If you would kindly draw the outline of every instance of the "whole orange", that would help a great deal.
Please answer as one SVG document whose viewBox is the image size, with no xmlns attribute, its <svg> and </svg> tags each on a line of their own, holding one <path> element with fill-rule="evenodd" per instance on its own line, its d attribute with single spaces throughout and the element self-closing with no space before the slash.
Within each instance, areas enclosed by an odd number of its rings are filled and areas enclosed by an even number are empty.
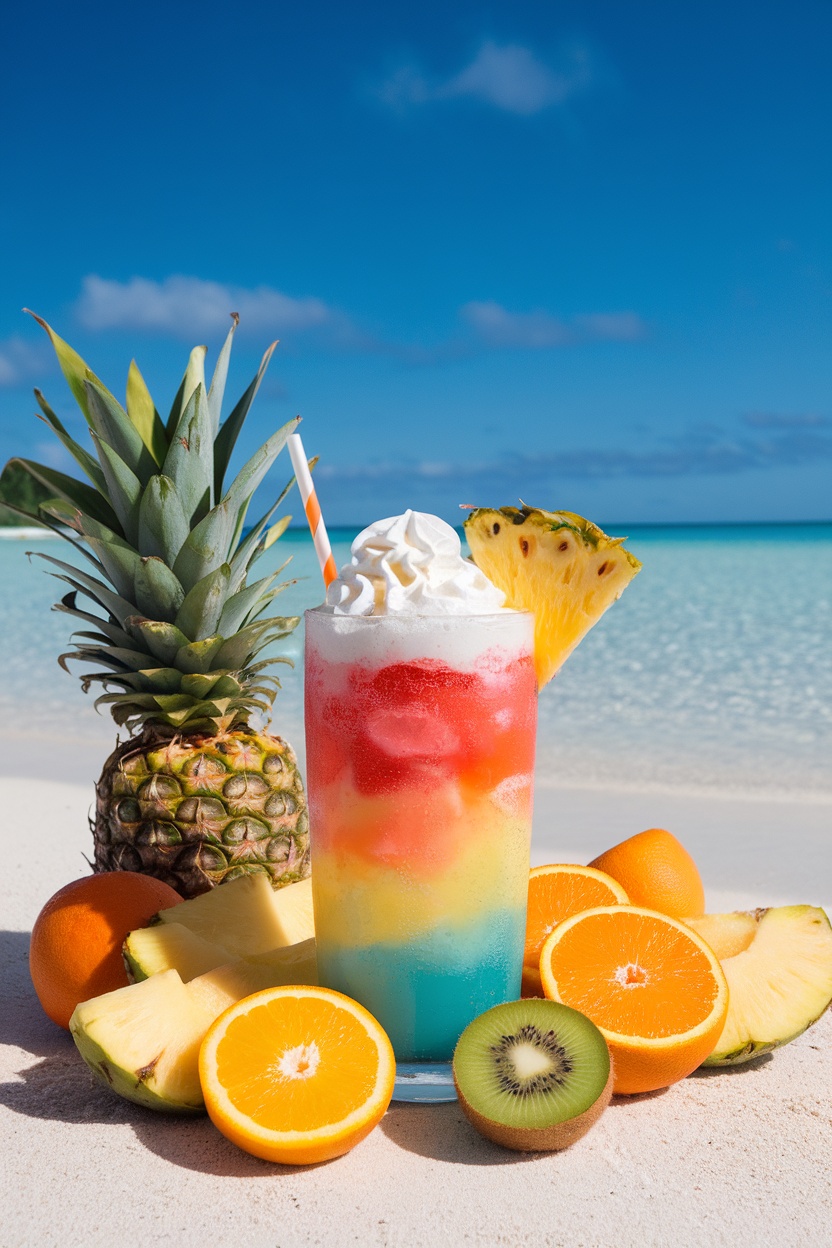
<svg viewBox="0 0 832 1248">
<path fill-rule="evenodd" d="M 127 985 L 128 979 L 122 958 L 122 944 L 129 931 L 146 925 L 155 913 L 183 901 L 172 887 L 152 877 L 132 872 L 111 872 L 84 877 L 65 886 L 46 903 L 35 922 L 30 943 L 30 972 L 35 991 L 46 1014 L 61 1027 L 68 1029 L 71 1014 L 80 1002 Z"/>
<path fill-rule="evenodd" d="M 701 916 L 705 910 L 704 887 L 696 865 L 689 853 L 671 833 L 663 829 L 652 828 L 624 840 L 593 860 L 589 865 L 608 874 L 624 888 L 632 905 L 646 907 L 678 919 Z"/>
</svg>

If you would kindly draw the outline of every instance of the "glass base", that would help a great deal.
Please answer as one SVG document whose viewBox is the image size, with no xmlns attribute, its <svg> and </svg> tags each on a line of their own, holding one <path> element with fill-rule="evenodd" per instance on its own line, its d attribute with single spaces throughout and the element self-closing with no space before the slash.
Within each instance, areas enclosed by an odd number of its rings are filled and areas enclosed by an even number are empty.
<svg viewBox="0 0 832 1248">
<path fill-rule="evenodd" d="M 410 1062 L 397 1064 L 393 1100 L 414 1103 L 439 1103 L 456 1101 L 457 1097 L 452 1074 L 452 1066 L 450 1062 Z"/>
</svg>

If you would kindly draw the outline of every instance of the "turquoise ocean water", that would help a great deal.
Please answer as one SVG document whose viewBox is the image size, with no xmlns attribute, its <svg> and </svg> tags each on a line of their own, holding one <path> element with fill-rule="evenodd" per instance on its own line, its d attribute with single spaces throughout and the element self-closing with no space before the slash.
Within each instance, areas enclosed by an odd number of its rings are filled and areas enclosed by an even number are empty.
<svg viewBox="0 0 832 1248">
<path fill-rule="evenodd" d="M 832 525 L 629 529 L 629 546 L 644 564 L 643 570 L 541 695 L 537 781 L 539 785 L 620 789 L 656 787 L 687 791 L 766 795 L 832 802 Z M 27 549 L 68 559 L 69 545 L 58 540 L 0 540 L 0 616 L 4 677 L 0 691 L 1 732 L 39 739 L 100 742 L 103 751 L 114 738 L 114 728 L 55 661 L 68 639 L 70 619 L 48 608 L 63 591 L 38 558 L 26 559 Z M 291 530 L 261 559 L 262 574 L 292 555 L 286 575 L 295 581 L 277 601 L 284 614 L 300 613 L 321 601 L 322 587 L 310 539 L 304 531 Z M 301 669 L 302 633 L 296 633 L 283 650 L 296 664 L 281 670 L 283 687 L 272 726 L 299 746 L 303 746 Z M 347 560 L 353 531 L 339 530 L 331 534 L 337 563 Z"/>
</svg>

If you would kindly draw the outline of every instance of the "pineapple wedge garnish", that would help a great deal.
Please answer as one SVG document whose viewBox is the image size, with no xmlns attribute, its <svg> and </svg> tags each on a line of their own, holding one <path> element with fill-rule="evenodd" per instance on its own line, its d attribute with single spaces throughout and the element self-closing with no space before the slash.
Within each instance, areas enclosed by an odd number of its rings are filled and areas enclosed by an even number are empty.
<svg viewBox="0 0 832 1248">
<path fill-rule="evenodd" d="M 533 612 L 535 619 L 535 665 L 540 689 L 551 680 L 569 655 L 642 567 L 639 561 L 623 547 L 624 538 L 610 538 L 596 525 L 573 513 L 548 511 L 524 506 L 473 510 L 463 525 L 474 562 L 493 583 L 506 593 L 506 607 Z"/>
</svg>

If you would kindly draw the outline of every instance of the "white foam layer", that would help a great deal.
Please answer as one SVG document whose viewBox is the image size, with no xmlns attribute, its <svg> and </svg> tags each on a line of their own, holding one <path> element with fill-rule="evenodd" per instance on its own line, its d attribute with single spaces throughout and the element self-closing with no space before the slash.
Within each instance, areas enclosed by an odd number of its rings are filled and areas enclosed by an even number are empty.
<svg viewBox="0 0 832 1248">
<path fill-rule="evenodd" d="M 364 529 L 351 544 L 351 559 L 328 589 L 325 609 L 337 615 L 360 616 L 395 614 L 467 615 L 492 613 L 502 608 L 506 596 L 473 564 L 462 557 L 459 537 L 452 527 L 435 515 L 408 510 L 401 515 L 378 521 Z"/>
<path fill-rule="evenodd" d="M 494 650 L 500 667 L 514 659 L 533 654 L 534 621 L 532 614 L 505 610 L 491 615 L 407 615 L 349 616 L 333 614 L 325 608 L 317 608 L 305 614 L 307 652 L 311 655 L 318 654 L 328 663 L 360 664 L 372 668 L 381 667 L 398 662 L 411 662 L 423 659 L 439 660 L 458 670 L 481 668 L 486 654 Z"/>
</svg>

